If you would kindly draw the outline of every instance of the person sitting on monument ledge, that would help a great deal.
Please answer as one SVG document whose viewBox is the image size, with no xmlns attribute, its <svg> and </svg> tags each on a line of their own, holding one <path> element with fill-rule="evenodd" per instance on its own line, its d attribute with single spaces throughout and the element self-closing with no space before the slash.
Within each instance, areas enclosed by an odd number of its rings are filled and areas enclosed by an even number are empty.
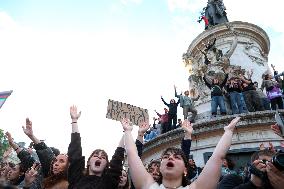
<svg viewBox="0 0 284 189">
<path fill-rule="evenodd" d="M 175 97 L 179 98 L 180 102 L 180 107 L 184 108 L 183 109 L 183 111 L 184 119 L 188 119 L 188 113 L 190 112 L 192 113 L 192 117 L 188 120 L 192 123 L 196 122 L 195 121 L 195 117 L 197 116 L 197 111 L 194 106 L 194 101 L 196 101 L 198 100 L 200 96 L 199 95 L 196 97 L 192 96 L 188 96 L 190 95 L 190 93 L 187 89 L 184 93 L 184 95 L 182 95 L 182 93 L 179 95 L 178 95 L 176 90 L 176 86 L 174 84 L 175 96 Z"/>
<path fill-rule="evenodd" d="M 163 97 L 161 95 L 161 99 L 164 104 L 169 108 L 168 117 L 169 130 L 167 131 L 173 130 L 177 123 L 177 108 L 180 102 L 180 98 L 176 103 L 175 99 L 171 99 L 169 104 L 165 101 Z"/>
<path fill-rule="evenodd" d="M 215 78 L 214 77 L 210 83 L 209 83 L 206 78 L 206 76 L 203 77 L 203 79 L 206 85 L 211 91 L 211 112 L 213 116 L 216 116 L 217 114 L 217 110 L 218 106 L 220 107 L 220 111 L 221 115 L 225 115 L 227 114 L 225 105 L 224 100 L 223 91 L 223 87 L 224 87 L 226 83 L 228 78 L 228 74 L 226 73 L 225 77 L 222 83 L 219 82 L 219 79 Z"/>
<path fill-rule="evenodd" d="M 212 155 L 206 164 L 201 174 L 198 179 L 189 185 L 186 178 L 186 174 L 188 173 L 188 160 L 186 156 L 181 149 L 173 147 L 167 149 L 162 153 L 160 170 L 162 178 L 162 183 L 160 186 L 147 171 L 138 155 L 132 136 L 131 132 L 133 127 L 129 122 L 129 120 L 122 120 L 122 126 L 124 130 L 125 147 L 127 152 L 129 168 L 132 176 L 132 179 L 136 188 L 151 189 L 180 188 L 178 189 L 197 189 L 201 188 L 208 189 L 216 189 L 221 173 L 221 166 L 224 158 L 231 145 L 234 130 L 236 125 L 240 119 L 238 116 L 237 118 L 233 119 L 229 125 L 224 128 L 225 132 L 218 143 Z M 189 122 L 186 119 L 185 124 Z"/>
</svg>

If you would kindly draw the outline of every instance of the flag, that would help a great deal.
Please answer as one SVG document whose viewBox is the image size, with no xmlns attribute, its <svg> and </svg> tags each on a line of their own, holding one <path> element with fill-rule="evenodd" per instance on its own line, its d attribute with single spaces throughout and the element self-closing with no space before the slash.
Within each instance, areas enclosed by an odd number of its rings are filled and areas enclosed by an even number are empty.
<svg viewBox="0 0 284 189">
<path fill-rule="evenodd" d="M 11 90 L 12 91 L 8 91 L 0 92 L 0 110 L 1 108 L 5 102 L 8 97 L 10 96 L 13 91 Z"/>
</svg>

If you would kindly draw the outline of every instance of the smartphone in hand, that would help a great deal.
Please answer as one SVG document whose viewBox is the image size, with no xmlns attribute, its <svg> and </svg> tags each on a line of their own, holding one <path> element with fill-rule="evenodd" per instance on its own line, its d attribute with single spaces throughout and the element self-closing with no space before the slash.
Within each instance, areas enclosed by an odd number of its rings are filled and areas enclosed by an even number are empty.
<svg viewBox="0 0 284 189">
<path fill-rule="evenodd" d="M 279 126 L 282 137 L 284 137 L 284 121 L 282 116 L 277 110 L 275 114 L 275 119 L 278 126 Z"/>
</svg>

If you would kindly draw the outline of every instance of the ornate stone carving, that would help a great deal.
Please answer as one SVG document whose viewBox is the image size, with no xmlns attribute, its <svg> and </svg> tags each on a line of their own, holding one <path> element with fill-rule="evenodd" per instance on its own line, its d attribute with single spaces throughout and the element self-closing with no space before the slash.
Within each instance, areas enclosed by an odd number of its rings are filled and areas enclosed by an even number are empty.
<svg viewBox="0 0 284 189">
<path fill-rule="evenodd" d="M 244 50 L 243 51 L 252 61 L 253 62 L 254 62 L 262 66 L 264 66 L 264 65 L 267 61 L 267 56 L 254 42 L 248 41 L 245 46 Z"/>
</svg>

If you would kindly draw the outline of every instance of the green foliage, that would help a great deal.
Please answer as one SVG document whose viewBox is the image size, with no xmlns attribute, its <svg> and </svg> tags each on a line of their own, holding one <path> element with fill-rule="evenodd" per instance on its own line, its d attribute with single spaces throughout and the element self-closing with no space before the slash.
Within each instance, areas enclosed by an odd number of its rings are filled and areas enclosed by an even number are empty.
<svg viewBox="0 0 284 189">
<path fill-rule="evenodd" d="M 1 128 L 0 131 L 0 160 L 2 159 L 3 155 L 3 154 L 9 146 L 8 141 L 3 130 Z"/>
</svg>

